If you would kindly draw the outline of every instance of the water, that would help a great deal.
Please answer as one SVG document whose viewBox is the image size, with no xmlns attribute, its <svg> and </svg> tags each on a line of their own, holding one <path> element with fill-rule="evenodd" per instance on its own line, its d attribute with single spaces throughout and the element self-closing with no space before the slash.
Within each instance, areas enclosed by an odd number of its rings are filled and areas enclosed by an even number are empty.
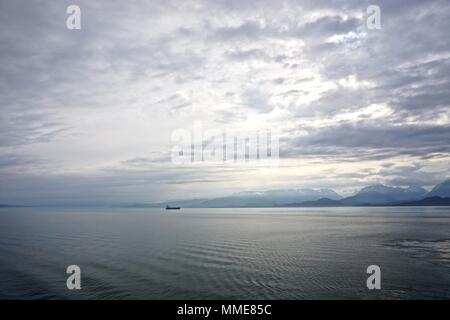
<svg viewBox="0 0 450 320">
<path fill-rule="evenodd" d="M 280 299 L 450 299 L 450 208 L 410 208 L 220 209 L 185 209 L 168 212 L 158 209 L 44 209 L 29 208 L 0 209 L 0 298 L 5 299 Z M 66 267 L 73 264 L 79 265 L 82 272 L 82 290 L 67 290 L 66 285 Z M 381 266 L 381 290 L 368 290 L 366 286 L 366 268 L 373 264 Z"/>
</svg>

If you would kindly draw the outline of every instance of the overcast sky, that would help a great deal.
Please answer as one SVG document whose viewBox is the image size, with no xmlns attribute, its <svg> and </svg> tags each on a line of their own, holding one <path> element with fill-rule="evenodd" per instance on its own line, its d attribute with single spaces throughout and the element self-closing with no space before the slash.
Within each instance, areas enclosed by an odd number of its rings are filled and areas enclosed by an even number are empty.
<svg viewBox="0 0 450 320">
<path fill-rule="evenodd" d="M 245 190 L 310 187 L 332 188 L 345 196 L 366 185 L 378 183 L 394 186 L 418 185 L 428 188 L 449 177 L 450 125 L 450 1 L 320 1 L 224 1 L 50 1 L 0 0 L 0 203 L 44 204 L 145 202 L 222 195 Z M 201 121 L 205 129 L 232 130 L 271 128 L 280 132 L 280 160 L 278 168 L 233 165 L 179 166 L 171 162 L 171 134 L 180 127 L 191 131 L 195 121 Z M 366 9 L 372 3 L 381 7 L 381 30 L 367 29 Z M 81 7 L 81 30 L 68 30 L 66 9 L 72 3 Z"/>
</svg>

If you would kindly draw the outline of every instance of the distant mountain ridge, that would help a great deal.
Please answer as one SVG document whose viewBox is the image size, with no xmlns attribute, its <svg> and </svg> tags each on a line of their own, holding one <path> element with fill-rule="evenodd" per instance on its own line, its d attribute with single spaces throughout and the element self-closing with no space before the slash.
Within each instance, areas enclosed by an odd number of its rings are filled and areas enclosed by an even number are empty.
<svg viewBox="0 0 450 320">
<path fill-rule="evenodd" d="M 428 197 L 424 199 L 410 202 L 406 202 L 395 205 L 397 206 L 450 206 L 450 197 L 447 197 L 443 198 L 438 196 L 434 196 L 432 197 Z"/>
<path fill-rule="evenodd" d="M 232 194 L 228 196 L 220 197 L 209 199 L 202 199 L 180 200 L 146 204 L 134 204 L 127 206 L 133 208 L 158 207 L 163 208 L 168 204 L 172 206 L 207 208 L 254 207 L 276 207 L 286 205 L 295 202 L 312 201 L 324 198 L 328 198 L 334 200 L 342 199 L 342 196 L 330 189 L 322 189 L 300 188 L 298 189 L 279 189 L 263 191 L 245 191 Z"/>
<path fill-rule="evenodd" d="M 450 206 L 450 197 L 443 198 L 441 197 L 435 196 L 433 197 L 429 197 L 419 200 L 402 202 L 382 203 L 370 203 L 350 205 L 345 204 L 341 201 L 338 200 L 322 199 L 315 201 L 310 201 L 299 203 L 287 205 L 284 207 L 358 207 L 358 206 L 362 207 L 367 206 L 367 207 L 388 206 L 446 206 Z"/>
<path fill-rule="evenodd" d="M 366 187 L 360 190 L 356 195 L 352 196 L 342 199 L 342 203 L 349 205 L 376 204 L 382 204 L 398 202 L 405 201 L 411 201 L 423 199 L 427 195 L 427 191 L 423 188 L 417 187 L 402 188 L 390 187 L 379 184 L 380 185 L 375 185 Z"/>
<path fill-rule="evenodd" d="M 285 205 L 297 201 L 312 201 L 324 198 L 328 198 L 333 200 L 337 200 L 342 198 L 341 196 L 332 190 L 328 189 L 305 189 L 286 189 L 262 191 L 253 191 L 241 192 L 225 197 L 216 198 L 203 201 L 197 204 L 198 207 L 273 207 Z"/>
<path fill-rule="evenodd" d="M 210 199 L 199 199 L 175 201 L 144 205 L 134 205 L 134 207 L 163 207 L 167 204 L 183 207 L 216 208 L 259 207 L 331 207 L 354 206 L 379 206 L 383 205 L 398 206 L 408 203 L 411 205 L 433 205 L 446 205 L 446 198 L 450 198 L 450 180 L 446 180 L 433 188 L 431 192 L 427 192 L 424 188 L 414 186 L 405 188 L 387 186 L 380 184 L 364 187 L 354 195 L 344 198 L 334 191 L 330 189 L 311 189 L 307 188 L 291 189 L 280 189 L 264 191 L 248 191 L 240 192 L 227 196 Z"/>
<path fill-rule="evenodd" d="M 363 188 L 351 196 L 343 198 L 343 197 L 331 189 L 313 189 L 309 188 L 287 189 L 279 189 L 263 191 L 245 191 L 232 194 L 228 196 L 206 199 L 208 198 L 201 198 L 153 203 L 143 203 L 112 205 L 105 205 L 109 207 L 134 208 L 164 208 L 168 205 L 177 207 L 188 208 L 241 208 L 288 207 L 325 207 L 380 206 L 450 206 L 450 179 L 448 179 L 438 184 L 429 192 L 420 187 L 409 187 L 403 188 L 386 186 L 379 184 L 368 186 Z M 26 205 L 5 204 L 0 204 L 0 208 L 30 207 Z"/>
<path fill-rule="evenodd" d="M 340 207 L 345 206 L 345 204 L 338 200 L 334 200 L 326 198 L 321 198 L 321 199 L 314 201 L 307 201 L 300 203 L 295 203 L 286 205 L 286 207 Z"/>
<path fill-rule="evenodd" d="M 23 205 L 8 204 L 0 204 L 0 208 L 13 208 L 28 207 Z"/>
<path fill-rule="evenodd" d="M 315 201 L 311 201 L 289 204 L 288 207 L 330 207 L 353 206 L 450 206 L 450 180 L 446 180 L 436 186 L 429 192 L 420 187 L 397 188 L 393 187 L 388 187 L 380 184 L 366 187 L 362 189 L 355 195 L 338 200 L 333 200 L 325 198 Z"/>
<path fill-rule="evenodd" d="M 437 185 L 430 191 L 429 196 L 449 197 L 450 197 L 450 179 L 449 179 Z"/>
</svg>

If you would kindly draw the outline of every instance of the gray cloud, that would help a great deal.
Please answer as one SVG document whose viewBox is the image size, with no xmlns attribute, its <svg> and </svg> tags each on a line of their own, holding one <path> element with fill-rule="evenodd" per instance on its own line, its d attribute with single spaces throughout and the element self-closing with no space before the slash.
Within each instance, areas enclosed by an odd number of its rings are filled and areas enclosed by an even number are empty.
<svg viewBox="0 0 450 320">
<path fill-rule="evenodd" d="M 231 188 L 240 188 L 237 177 L 244 175 L 257 185 L 258 173 L 249 167 L 242 172 L 217 168 L 173 168 L 170 163 L 168 138 L 175 129 L 189 127 L 199 119 L 212 128 L 273 126 L 282 130 L 281 151 L 282 160 L 301 162 L 304 158 L 314 159 L 322 170 L 314 178 L 305 173 L 299 178 L 313 187 L 322 178 L 326 187 L 360 185 L 379 180 L 394 185 L 429 185 L 448 173 L 449 142 L 450 74 L 450 3 L 446 1 L 378 1 L 382 11 L 382 30 L 367 30 L 365 23 L 365 10 L 372 1 L 343 0 L 255 1 L 77 1 L 82 9 L 82 30 L 70 31 L 65 28 L 66 8 L 72 1 L 18 1 L 0 1 L 0 169 L 1 201 L 44 202 L 57 198 L 62 202 L 107 201 L 113 196 L 122 201 L 154 199 L 215 191 L 220 194 Z M 340 163 L 354 163 L 354 173 L 338 171 Z M 366 171 L 362 168 L 366 161 L 378 164 Z M 291 183 L 286 172 L 277 183 Z M 280 165 L 288 172 L 293 163 Z"/>
<path fill-rule="evenodd" d="M 395 155 L 402 155 L 421 156 L 434 154 L 435 155 L 447 155 L 450 151 L 450 147 L 447 141 L 450 134 L 450 126 L 436 126 L 414 125 L 395 126 L 393 125 L 381 125 L 373 123 L 365 123 L 361 121 L 356 123 L 343 123 L 337 126 L 309 130 L 307 135 L 292 140 L 286 138 L 284 148 L 289 151 L 283 154 L 287 156 L 292 156 L 304 154 L 325 155 L 329 154 L 334 155 L 342 154 L 348 157 L 352 155 L 355 160 L 359 160 L 365 157 L 380 159 L 393 157 Z"/>
</svg>

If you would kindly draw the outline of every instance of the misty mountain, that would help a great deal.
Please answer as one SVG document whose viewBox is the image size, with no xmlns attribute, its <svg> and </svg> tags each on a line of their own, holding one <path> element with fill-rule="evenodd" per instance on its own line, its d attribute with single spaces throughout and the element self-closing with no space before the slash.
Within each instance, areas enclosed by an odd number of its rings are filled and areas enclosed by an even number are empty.
<svg viewBox="0 0 450 320">
<path fill-rule="evenodd" d="M 450 197 L 444 198 L 435 196 L 433 197 L 428 197 L 424 199 L 420 200 L 403 202 L 376 204 L 365 204 L 360 206 L 450 206 Z M 324 198 L 316 201 L 307 201 L 305 202 L 286 205 L 285 207 L 346 207 L 359 206 L 357 205 L 346 205 L 341 201 L 337 200 L 333 200 Z"/>
<path fill-rule="evenodd" d="M 0 208 L 15 208 L 28 207 L 23 205 L 8 204 L 0 204 Z"/>
<path fill-rule="evenodd" d="M 334 200 L 327 198 L 322 198 L 315 201 L 307 201 L 299 203 L 296 203 L 285 205 L 287 207 L 341 207 L 346 205 L 342 203 L 342 202 L 338 200 Z"/>
<path fill-rule="evenodd" d="M 323 198 L 327 198 L 335 200 L 341 199 L 342 197 L 331 189 L 287 189 L 285 190 L 251 191 L 249 191 L 236 193 L 226 197 L 222 197 L 204 201 L 197 204 L 198 207 L 267 207 L 282 206 L 291 203 L 317 200 Z"/>
<path fill-rule="evenodd" d="M 349 197 L 343 198 L 331 189 L 283 189 L 263 191 L 251 191 L 239 192 L 228 196 L 209 199 L 195 199 L 163 202 L 148 204 L 136 204 L 128 206 L 130 207 L 156 207 L 163 208 L 168 204 L 172 206 L 187 207 L 212 208 L 231 207 L 229 208 L 244 207 L 330 207 L 353 206 L 373 206 L 386 205 L 390 206 L 405 205 L 417 206 L 422 205 L 445 205 L 450 197 L 450 179 L 436 186 L 429 193 L 424 189 L 420 187 L 410 187 L 406 188 L 392 187 L 385 186 L 381 184 L 365 187 L 354 195 Z"/>
<path fill-rule="evenodd" d="M 366 187 L 360 190 L 356 195 L 345 198 L 340 201 L 346 205 L 380 204 L 398 203 L 398 202 L 419 200 L 424 198 L 427 194 L 426 190 L 420 187 L 398 188 L 400 187 L 390 187 L 379 184 L 380 185 L 375 185 Z"/>
<path fill-rule="evenodd" d="M 167 204 L 168 205 L 178 207 L 197 207 L 198 204 L 202 202 L 208 200 L 206 199 L 191 199 L 187 200 L 176 200 L 163 202 L 153 203 L 140 203 L 132 204 L 125 207 L 129 208 L 165 208 Z"/>
<path fill-rule="evenodd" d="M 432 191 L 427 195 L 431 197 L 433 196 L 446 197 L 450 197 L 450 179 L 449 179 L 435 186 L 432 190 Z"/>
<path fill-rule="evenodd" d="M 450 206 L 450 197 L 445 198 L 437 196 L 432 196 L 434 197 L 428 197 L 422 200 L 413 201 L 409 202 L 404 202 L 400 204 L 395 205 L 398 206 Z"/>
<path fill-rule="evenodd" d="M 170 201 L 162 203 L 146 204 L 148 205 L 138 204 L 131 206 L 134 207 L 165 207 L 166 203 L 173 206 L 188 207 L 218 208 L 223 207 L 273 207 L 285 205 L 290 203 L 294 203 L 317 200 L 323 198 L 329 198 L 334 200 L 338 200 L 342 198 L 339 194 L 330 189 L 312 189 L 304 188 L 302 189 L 285 189 L 262 191 L 247 191 L 235 193 L 229 196 L 213 198 L 214 199 L 198 199 L 188 200 Z"/>
</svg>

